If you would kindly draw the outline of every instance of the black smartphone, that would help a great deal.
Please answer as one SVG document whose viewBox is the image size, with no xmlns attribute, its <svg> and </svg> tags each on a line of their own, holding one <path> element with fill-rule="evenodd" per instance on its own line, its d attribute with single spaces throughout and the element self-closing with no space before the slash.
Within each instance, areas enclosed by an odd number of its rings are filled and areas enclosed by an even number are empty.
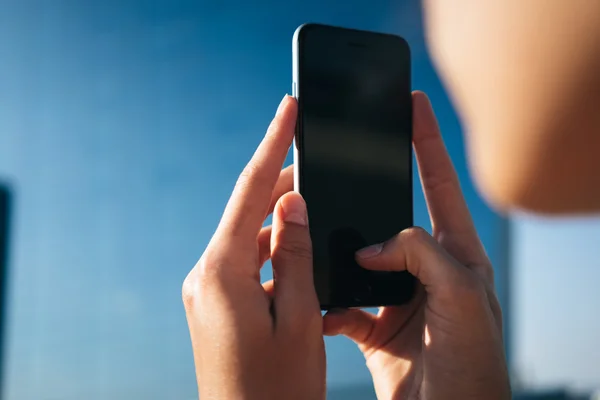
<svg viewBox="0 0 600 400">
<path fill-rule="evenodd" d="M 407 272 L 374 272 L 361 268 L 356 261 L 355 252 L 363 247 L 386 241 L 404 229 L 413 225 L 412 158 L 412 112 L 410 50 L 406 41 L 398 36 L 315 24 L 304 24 L 295 31 L 293 42 L 293 93 L 299 104 L 298 124 L 294 145 L 294 189 L 302 194 L 307 204 L 313 249 L 315 286 L 322 309 L 395 305 L 404 304 L 412 298 L 416 280 Z"/>
</svg>

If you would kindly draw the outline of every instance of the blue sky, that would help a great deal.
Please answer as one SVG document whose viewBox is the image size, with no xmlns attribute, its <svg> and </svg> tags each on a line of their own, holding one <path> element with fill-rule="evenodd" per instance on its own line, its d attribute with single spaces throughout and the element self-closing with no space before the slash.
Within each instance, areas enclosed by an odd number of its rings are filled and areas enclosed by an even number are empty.
<svg viewBox="0 0 600 400">
<path fill-rule="evenodd" d="M 426 54 L 417 1 L 345 2 L 338 8 L 316 0 L 261 3 L 234 1 L 227 5 L 206 1 L 4 1 L 0 24 L 0 178 L 11 182 L 16 200 L 10 299 L 7 399 L 42 398 L 81 399 L 186 399 L 195 397 L 194 373 L 188 335 L 180 297 L 181 282 L 210 238 L 238 174 L 252 154 L 284 93 L 291 91 L 291 37 L 297 25 L 310 21 L 397 33 L 408 39 L 413 51 L 413 87 L 429 92 L 481 236 L 493 260 L 500 266 L 504 251 L 501 245 L 503 221 L 485 206 L 468 178 L 459 123 Z M 514 223 L 513 247 L 515 324 L 515 362 L 533 372 L 532 384 L 563 382 L 600 386 L 600 381 L 589 375 L 600 355 L 592 338 L 600 331 L 599 321 L 590 317 L 600 300 L 592 285 L 600 276 L 595 266 L 600 252 L 590 238 L 600 237 L 600 220 L 548 221 L 519 216 Z M 344 338 L 327 339 L 330 385 L 369 382 L 361 354 Z M 415 223 L 430 227 L 419 183 L 415 183 Z M 565 279 L 565 268 L 586 271 Z M 570 355 L 569 364 L 560 362 Z"/>
</svg>

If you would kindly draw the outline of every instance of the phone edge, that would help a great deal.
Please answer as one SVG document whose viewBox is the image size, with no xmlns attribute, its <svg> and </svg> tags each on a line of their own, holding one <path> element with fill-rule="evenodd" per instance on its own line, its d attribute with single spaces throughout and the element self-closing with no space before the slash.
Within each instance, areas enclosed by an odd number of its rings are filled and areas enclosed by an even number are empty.
<svg viewBox="0 0 600 400">
<path fill-rule="evenodd" d="M 299 97 L 299 45 L 301 32 L 308 24 L 302 24 L 295 30 L 292 41 L 292 96 L 296 99 L 298 111 L 294 139 L 292 144 L 293 148 L 293 166 L 294 171 L 293 180 L 293 190 L 301 194 L 300 181 L 301 167 L 300 152 L 299 148 L 301 144 L 300 133 L 300 123 L 301 113 Z"/>
</svg>

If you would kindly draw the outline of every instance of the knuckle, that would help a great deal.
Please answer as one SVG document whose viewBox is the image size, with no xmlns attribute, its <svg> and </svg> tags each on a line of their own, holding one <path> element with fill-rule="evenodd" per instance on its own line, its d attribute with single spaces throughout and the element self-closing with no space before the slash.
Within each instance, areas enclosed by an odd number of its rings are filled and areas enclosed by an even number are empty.
<svg viewBox="0 0 600 400">
<path fill-rule="evenodd" d="M 243 190 L 251 187 L 253 188 L 257 186 L 265 185 L 268 183 L 261 176 L 259 167 L 252 161 L 247 164 L 238 178 L 236 185 L 236 190 Z"/>
<path fill-rule="evenodd" d="M 188 274 L 184 280 L 182 287 L 182 298 L 186 309 L 193 308 L 198 302 L 207 287 L 213 287 L 222 280 L 223 261 L 215 256 L 205 253 Z"/>
<path fill-rule="evenodd" d="M 288 240 L 290 239 L 280 242 L 278 248 L 279 252 L 293 258 L 305 260 L 312 260 L 312 246 L 308 243 L 304 241 L 298 240 Z M 277 250 L 274 252 L 277 253 Z"/>
<path fill-rule="evenodd" d="M 226 271 L 231 268 L 227 267 L 232 263 L 226 254 L 216 253 L 208 250 L 200 259 L 194 268 L 197 269 L 198 279 L 201 286 L 211 285 L 212 286 L 219 282 L 226 280 Z"/>
<path fill-rule="evenodd" d="M 199 288 L 197 276 L 197 271 L 194 267 L 188 274 L 184 280 L 182 287 L 182 298 L 185 308 L 189 309 L 193 308 L 195 303 L 199 296 Z"/>
<path fill-rule="evenodd" d="M 427 243 L 430 237 L 429 233 L 424 229 L 420 227 L 413 227 L 406 229 L 400 233 L 400 239 L 408 243 L 416 243 L 420 244 Z"/>
</svg>

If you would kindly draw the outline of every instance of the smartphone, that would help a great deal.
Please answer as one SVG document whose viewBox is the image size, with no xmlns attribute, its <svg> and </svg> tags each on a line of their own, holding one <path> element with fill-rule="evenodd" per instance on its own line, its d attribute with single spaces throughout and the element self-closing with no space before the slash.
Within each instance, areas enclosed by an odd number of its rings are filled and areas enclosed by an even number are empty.
<svg viewBox="0 0 600 400">
<path fill-rule="evenodd" d="M 307 205 L 313 249 L 315 287 L 322 309 L 379 306 L 404 304 L 412 298 L 416 280 L 407 272 L 374 272 L 361 268 L 356 261 L 355 252 L 366 246 L 386 241 L 404 229 L 413 225 L 412 160 L 412 112 L 410 50 L 406 41 L 398 36 L 315 24 L 304 24 L 296 30 L 293 40 L 293 95 L 298 100 L 299 112 L 294 146 L 294 189 L 302 194 Z"/>
</svg>

